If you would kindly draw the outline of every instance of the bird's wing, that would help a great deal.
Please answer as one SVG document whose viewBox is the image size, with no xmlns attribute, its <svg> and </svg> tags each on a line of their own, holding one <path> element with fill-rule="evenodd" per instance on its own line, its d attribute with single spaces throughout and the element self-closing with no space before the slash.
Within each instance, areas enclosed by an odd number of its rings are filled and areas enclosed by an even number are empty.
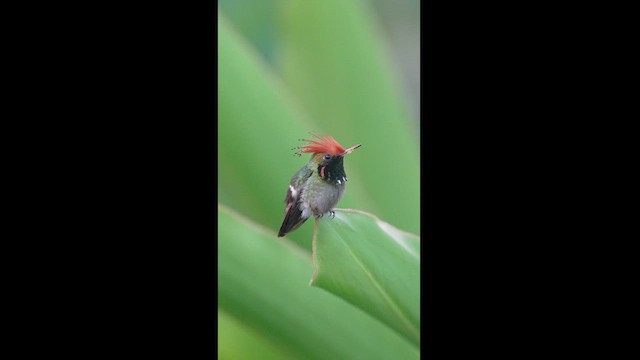
<svg viewBox="0 0 640 360">
<path fill-rule="evenodd" d="M 303 186 L 304 182 L 313 174 L 313 171 L 309 169 L 306 166 L 301 169 L 292 177 L 285 199 L 285 217 L 281 226 L 278 236 L 283 236 L 287 233 L 296 229 L 305 222 L 309 215 L 303 217 L 303 211 L 301 199 L 302 198 Z"/>
</svg>

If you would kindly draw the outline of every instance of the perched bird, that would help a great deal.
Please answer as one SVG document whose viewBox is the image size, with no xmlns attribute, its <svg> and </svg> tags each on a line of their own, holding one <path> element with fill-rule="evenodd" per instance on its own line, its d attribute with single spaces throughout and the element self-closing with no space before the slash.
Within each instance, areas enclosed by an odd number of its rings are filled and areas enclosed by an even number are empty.
<svg viewBox="0 0 640 360">
<path fill-rule="evenodd" d="M 285 199 L 285 217 L 278 234 L 281 237 L 302 225 L 312 214 L 317 218 L 328 212 L 334 216 L 333 209 L 337 204 L 344 194 L 347 178 L 343 165 L 344 156 L 361 146 L 361 143 L 345 150 L 332 136 L 322 136 L 311 134 L 319 140 L 304 140 L 309 144 L 299 147 L 298 156 L 307 153 L 312 153 L 309 162 L 293 175 Z"/>
</svg>

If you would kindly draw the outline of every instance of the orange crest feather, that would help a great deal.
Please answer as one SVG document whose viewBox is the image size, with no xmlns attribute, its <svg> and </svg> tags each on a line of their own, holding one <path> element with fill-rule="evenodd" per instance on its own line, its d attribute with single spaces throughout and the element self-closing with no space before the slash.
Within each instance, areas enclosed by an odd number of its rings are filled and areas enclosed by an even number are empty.
<svg viewBox="0 0 640 360">
<path fill-rule="evenodd" d="M 333 137 L 329 135 L 325 136 L 321 136 L 316 134 L 310 133 L 311 135 L 315 137 L 320 140 L 315 140 L 301 139 L 309 144 L 298 147 L 300 149 L 299 154 L 307 153 L 326 153 L 334 155 L 343 154 L 345 150 Z"/>
</svg>

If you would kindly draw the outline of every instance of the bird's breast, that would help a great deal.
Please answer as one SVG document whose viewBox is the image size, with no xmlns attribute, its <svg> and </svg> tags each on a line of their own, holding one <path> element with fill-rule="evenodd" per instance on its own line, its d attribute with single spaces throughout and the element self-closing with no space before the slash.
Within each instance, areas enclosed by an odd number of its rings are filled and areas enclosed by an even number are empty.
<svg viewBox="0 0 640 360">
<path fill-rule="evenodd" d="M 321 213 L 325 213 L 333 209 L 343 196 L 345 189 L 344 184 L 339 185 L 333 184 L 323 180 L 315 180 L 308 183 L 302 195 L 304 203 L 305 201 L 309 206 L 317 212 Z"/>
</svg>

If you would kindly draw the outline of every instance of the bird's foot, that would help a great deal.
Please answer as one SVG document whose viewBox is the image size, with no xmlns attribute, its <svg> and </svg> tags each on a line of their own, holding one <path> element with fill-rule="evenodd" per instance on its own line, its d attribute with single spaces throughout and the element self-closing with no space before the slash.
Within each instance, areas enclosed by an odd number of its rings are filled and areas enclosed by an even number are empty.
<svg viewBox="0 0 640 360">
<path fill-rule="evenodd" d="M 335 218 L 335 212 L 331 210 L 332 211 L 329 211 L 330 216 L 332 219 Z"/>
</svg>

